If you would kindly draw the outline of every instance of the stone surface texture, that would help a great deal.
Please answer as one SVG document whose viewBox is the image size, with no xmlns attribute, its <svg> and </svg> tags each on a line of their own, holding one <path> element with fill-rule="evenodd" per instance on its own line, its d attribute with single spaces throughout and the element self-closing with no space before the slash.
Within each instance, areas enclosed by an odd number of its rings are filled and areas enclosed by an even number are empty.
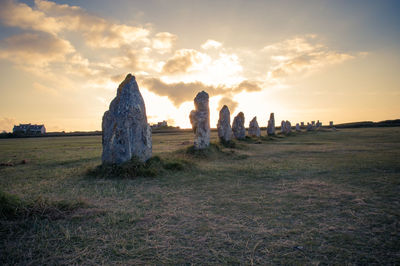
<svg viewBox="0 0 400 266">
<path fill-rule="evenodd" d="M 271 113 L 270 115 L 270 119 L 268 120 L 267 131 L 267 135 L 271 136 L 275 135 L 275 124 L 274 113 Z"/>
<path fill-rule="evenodd" d="M 194 145 L 195 149 L 203 149 L 208 147 L 210 142 L 210 123 L 209 100 L 209 96 L 207 92 L 203 91 L 197 94 L 194 100 L 195 110 L 192 110 L 189 116 L 191 124 L 192 124 L 192 128 L 195 134 Z"/>
<path fill-rule="evenodd" d="M 306 130 L 308 131 L 312 131 L 313 129 L 313 128 L 312 124 L 308 123 L 307 124 Z"/>
<path fill-rule="evenodd" d="M 255 116 L 250 122 L 249 124 L 248 135 L 252 137 L 260 137 L 261 135 L 261 133 L 260 128 L 258 124 L 257 119 Z"/>
<path fill-rule="evenodd" d="M 291 133 L 292 129 L 291 131 L 291 125 L 290 121 L 286 120 L 285 125 L 285 133 L 286 135 Z"/>
<path fill-rule="evenodd" d="M 104 113 L 102 121 L 102 147 L 103 145 L 102 159 L 102 163 L 120 164 L 129 160 L 134 156 L 143 162 L 149 159 L 152 155 L 152 144 L 151 129 L 147 122 L 145 104 L 134 76 L 129 73 L 123 82 L 118 86 L 117 95 L 110 104 L 109 110 Z"/>
<path fill-rule="evenodd" d="M 281 126 L 280 130 L 282 134 L 285 134 L 286 128 L 286 123 L 283 119 L 281 122 Z"/>
<path fill-rule="evenodd" d="M 230 113 L 229 109 L 225 104 L 220 111 L 219 114 L 219 118 L 217 126 L 218 136 L 220 140 L 224 142 L 228 142 L 231 141 L 232 137 L 232 130 L 230 122 Z"/>
<path fill-rule="evenodd" d="M 243 112 L 240 112 L 234 119 L 232 124 L 232 128 L 233 132 L 235 138 L 240 140 L 245 139 L 246 135 L 246 130 L 244 125 L 245 119 Z"/>
</svg>

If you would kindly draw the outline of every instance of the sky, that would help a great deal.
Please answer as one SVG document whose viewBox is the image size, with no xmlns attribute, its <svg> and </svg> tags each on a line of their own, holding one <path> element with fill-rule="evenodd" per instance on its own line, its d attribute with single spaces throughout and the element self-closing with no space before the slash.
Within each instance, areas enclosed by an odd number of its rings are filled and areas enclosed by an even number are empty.
<svg viewBox="0 0 400 266">
<path fill-rule="evenodd" d="M 160 0 L 132 1 L 128 0 L 60 1 L 37 0 L 33 1 L 0 0 L 0 131 L 11 131 L 14 124 L 23 123 L 45 124 L 47 131 L 85 131 L 100 130 L 102 117 L 116 93 L 117 87 L 128 73 L 134 74 L 145 102 L 149 124 L 167 120 L 170 125 L 190 128 L 189 113 L 194 108 L 193 100 L 197 93 L 204 90 L 210 94 L 210 127 L 216 127 L 219 111 L 224 104 L 229 107 L 232 118 L 241 111 L 245 114 L 246 126 L 255 115 L 260 126 L 266 126 L 270 113 L 274 111 L 276 123 L 286 119 L 293 123 L 320 120 L 323 124 L 359 121 L 377 121 L 400 118 L 400 8 L 400 1 L 378 0 L 341 1 L 307 0 L 278 1 L 258 0 Z"/>
</svg>

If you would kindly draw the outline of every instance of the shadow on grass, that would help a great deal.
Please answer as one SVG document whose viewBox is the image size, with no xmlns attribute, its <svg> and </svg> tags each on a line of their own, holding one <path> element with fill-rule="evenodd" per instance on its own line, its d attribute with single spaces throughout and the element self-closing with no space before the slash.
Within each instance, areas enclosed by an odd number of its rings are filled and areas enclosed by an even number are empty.
<svg viewBox="0 0 400 266">
<path fill-rule="evenodd" d="M 172 157 L 167 159 L 163 159 L 158 156 L 154 156 L 145 162 L 140 161 L 137 157 L 133 157 L 131 160 L 121 164 L 103 164 L 96 167 L 87 171 L 87 176 L 91 177 L 110 178 L 125 178 L 148 177 L 154 177 L 159 175 L 167 171 L 181 171 L 187 168 L 191 164 L 184 159 Z"/>
<path fill-rule="evenodd" d="M 7 220 L 33 218 L 47 219 L 52 220 L 65 218 L 67 216 L 71 214 L 76 210 L 82 208 L 89 206 L 87 203 L 81 200 L 79 201 L 69 201 L 65 200 L 57 201 L 51 201 L 42 197 L 39 197 L 34 200 L 21 200 L 18 196 L 0 191 L 0 219 Z"/>
</svg>

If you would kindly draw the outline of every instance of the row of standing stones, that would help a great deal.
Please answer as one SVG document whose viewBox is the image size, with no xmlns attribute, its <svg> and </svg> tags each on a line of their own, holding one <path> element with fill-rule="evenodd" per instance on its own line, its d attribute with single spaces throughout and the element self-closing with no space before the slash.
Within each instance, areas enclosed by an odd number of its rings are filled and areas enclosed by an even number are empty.
<svg viewBox="0 0 400 266">
<path fill-rule="evenodd" d="M 151 129 L 147 121 L 146 110 L 144 102 L 134 75 L 128 74 L 125 79 L 119 86 L 117 91 L 117 95 L 110 104 L 109 110 L 104 113 L 102 121 L 102 144 L 103 148 L 102 157 L 103 164 L 120 164 L 124 162 L 129 161 L 133 156 L 144 162 L 152 156 L 152 142 Z M 209 95 L 204 91 L 198 93 L 194 100 L 195 110 L 192 110 L 189 116 L 195 136 L 194 143 L 194 149 L 203 149 L 208 147 L 210 143 L 210 124 Z M 230 118 L 230 112 L 228 107 L 224 105 L 219 114 L 219 118 L 217 126 L 218 136 L 222 142 L 228 143 L 234 138 L 241 140 L 246 139 L 246 129 L 244 125 L 245 119 L 244 114 L 241 112 L 235 117 L 231 127 Z M 261 137 L 261 131 L 255 116 L 250 122 L 248 131 L 248 135 L 252 137 Z M 267 128 L 267 135 L 271 136 L 275 134 L 275 124 L 274 113 L 271 113 Z M 281 126 L 281 133 L 286 134 L 290 134 L 292 127 L 290 121 L 282 121 Z M 312 123 L 308 123 L 306 128 L 309 132 L 323 126 L 318 120 L 316 124 L 313 120 Z M 301 126 L 296 123 L 296 131 L 300 131 L 302 126 L 304 129 L 304 124 L 302 121 Z M 334 126 L 331 121 L 330 126 Z"/>
</svg>

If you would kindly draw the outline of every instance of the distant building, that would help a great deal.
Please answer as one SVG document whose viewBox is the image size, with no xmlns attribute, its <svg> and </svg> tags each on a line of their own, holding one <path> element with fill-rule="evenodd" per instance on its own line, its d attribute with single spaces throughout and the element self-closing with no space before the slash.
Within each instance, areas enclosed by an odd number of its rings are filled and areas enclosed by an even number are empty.
<svg viewBox="0 0 400 266">
<path fill-rule="evenodd" d="M 156 124 L 151 125 L 151 128 L 154 128 L 167 127 L 168 125 L 167 121 L 163 120 L 165 121 L 159 122 Z"/>
<path fill-rule="evenodd" d="M 21 133 L 29 135 L 36 135 L 45 134 L 46 132 L 45 126 L 43 125 L 39 125 L 33 124 L 35 125 L 29 124 L 21 124 L 18 126 L 14 125 L 13 129 L 13 133 Z"/>
</svg>

